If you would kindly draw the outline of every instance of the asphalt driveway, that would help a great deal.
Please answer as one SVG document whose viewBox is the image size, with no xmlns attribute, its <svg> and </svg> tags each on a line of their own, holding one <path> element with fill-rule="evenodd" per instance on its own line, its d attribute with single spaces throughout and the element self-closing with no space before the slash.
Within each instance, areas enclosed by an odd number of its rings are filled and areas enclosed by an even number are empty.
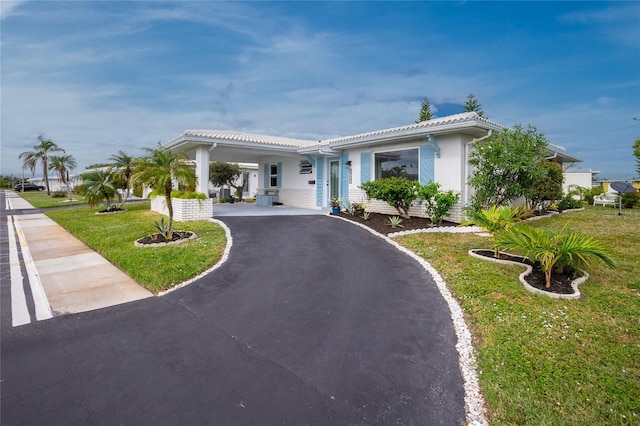
<svg viewBox="0 0 640 426">
<path fill-rule="evenodd" d="M 2 327 L 2 424 L 130 424 L 295 425 L 390 424 L 456 425 L 465 421 L 463 388 L 455 346 L 456 340 L 447 306 L 424 268 L 380 239 L 349 223 L 323 216 L 284 216 L 276 217 L 224 217 L 233 234 L 234 244 L 227 262 L 212 273 L 186 287 L 164 296 L 14 328 Z"/>
</svg>

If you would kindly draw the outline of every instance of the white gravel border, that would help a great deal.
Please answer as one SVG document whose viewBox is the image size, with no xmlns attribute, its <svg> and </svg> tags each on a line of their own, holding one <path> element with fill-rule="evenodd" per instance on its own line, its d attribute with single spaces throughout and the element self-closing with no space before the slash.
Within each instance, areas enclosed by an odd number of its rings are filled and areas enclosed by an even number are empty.
<svg viewBox="0 0 640 426">
<path fill-rule="evenodd" d="M 233 240 L 230 229 L 222 221 L 212 218 L 208 220 L 219 225 L 224 229 L 226 237 L 226 245 L 222 256 L 220 260 L 214 265 L 210 268 L 200 274 L 169 289 L 158 293 L 157 296 L 163 296 L 180 288 L 184 287 L 188 285 L 217 269 L 225 263 L 229 257 L 229 253 L 233 244 Z"/>
<path fill-rule="evenodd" d="M 472 344 L 471 334 L 464 320 L 463 310 L 449 290 L 446 283 L 435 268 L 431 266 L 428 262 L 408 249 L 394 241 L 389 237 L 426 232 L 482 232 L 480 227 L 444 227 L 419 230 L 398 232 L 385 236 L 362 224 L 337 216 L 329 215 L 358 226 L 381 238 L 419 263 L 432 277 L 449 308 L 455 332 L 458 340 L 456 347 L 461 373 L 463 378 L 465 395 L 466 425 L 475 426 L 489 426 L 485 416 L 485 403 L 481 393 L 477 373 L 477 365 Z"/>
</svg>

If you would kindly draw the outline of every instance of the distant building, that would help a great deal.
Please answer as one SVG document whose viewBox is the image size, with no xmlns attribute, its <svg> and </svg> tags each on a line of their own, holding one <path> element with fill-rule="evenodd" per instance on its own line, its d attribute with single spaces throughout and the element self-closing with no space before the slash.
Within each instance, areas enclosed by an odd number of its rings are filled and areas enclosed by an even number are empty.
<svg viewBox="0 0 640 426">
<path fill-rule="evenodd" d="M 598 171 L 575 169 L 569 169 L 563 172 L 564 179 L 563 186 L 563 193 L 566 194 L 570 191 L 576 187 L 580 187 L 588 189 L 592 189 L 593 185 L 594 176 L 599 173 Z"/>
</svg>

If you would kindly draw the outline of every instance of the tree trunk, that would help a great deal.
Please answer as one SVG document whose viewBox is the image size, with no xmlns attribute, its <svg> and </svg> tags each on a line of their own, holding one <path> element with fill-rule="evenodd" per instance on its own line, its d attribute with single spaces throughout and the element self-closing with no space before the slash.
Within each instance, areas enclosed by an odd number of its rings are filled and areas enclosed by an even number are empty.
<svg viewBox="0 0 640 426">
<path fill-rule="evenodd" d="M 168 230 L 168 237 L 171 238 L 173 233 L 173 208 L 171 200 L 171 195 L 172 185 L 170 181 L 169 183 L 166 187 L 165 185 L 165 198 L 169 215 Z"/>
<path fill-rule="evenodd" d="M 551 270 L 547 270 L 549 271 L 545 271 L 545 275 L 546 283 L 545 288 L 550 288 L 551 272 Z"/>
</svg>

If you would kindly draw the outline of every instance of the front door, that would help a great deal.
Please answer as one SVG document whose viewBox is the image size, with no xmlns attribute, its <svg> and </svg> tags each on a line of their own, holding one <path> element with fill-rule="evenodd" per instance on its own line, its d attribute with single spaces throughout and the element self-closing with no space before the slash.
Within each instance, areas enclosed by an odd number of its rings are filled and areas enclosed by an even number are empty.
<svg viewBox="0 0 640 426">
<path fill-rule="evenodd" d="M 340 164 L 339 160 L 330 160 L 330 171 L 329 176 L 330 188 L 329 193 L 331 198 L 339 198 L 340 171 Z"/>
</svg>

